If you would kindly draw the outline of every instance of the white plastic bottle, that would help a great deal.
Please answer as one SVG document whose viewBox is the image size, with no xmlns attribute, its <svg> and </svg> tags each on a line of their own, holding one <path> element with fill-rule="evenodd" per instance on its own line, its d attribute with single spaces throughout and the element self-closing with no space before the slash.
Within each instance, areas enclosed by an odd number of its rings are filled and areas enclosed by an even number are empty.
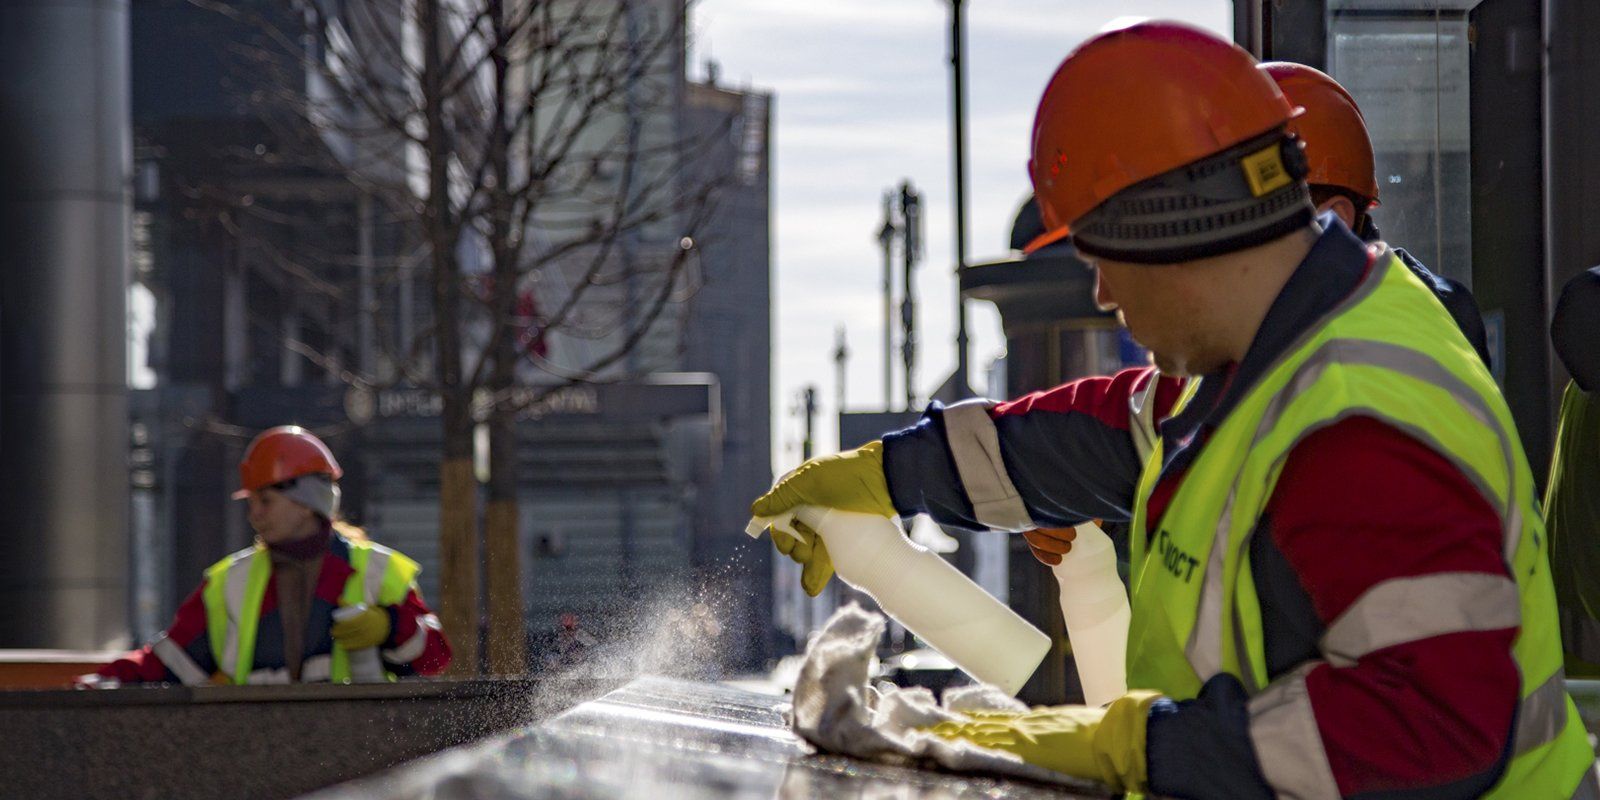
<svg viewBox="0 0 1600 800">
<path fill-rule="evenodd" d="M 1076 536 L 1071 549 L 1052 570 L 1060 587 L 1060 603 L 1087 705 L 1100 706 L 1126 694 L 1126 656 L 1128 632 L 1131 615 L 1126 589 L 1117 572 L 1115 550 L 1109 537 L 1092 521 L 1076 526 Z"/>
<path fill-rule="evenodd" d="M 386 682 L 387 678 L 378 648 L 374 647 L 346 651 L 352 683 L 369 683 Z M 364 603 L 336 608 L 332 613 L 333 621 L 339 622 L 356 616 L 366 611 L 368 607 Z"/>
<path fill-rule="evenodd" d="M 1037 668 L 1050 646 L 1050 639 L 935 553 L 912 543 L 893 521 L 880 516 L 805 506 L 777 518 L 752 520 L 746 532 L 755 537 L 770 524 L 784 534 L 795 535 L 789 521 L 795 516 L 823 538 L 838 576 L 847 583 L 873 597 L 882 610 L 978 680 L 1014 696 Z"/>
</svg>

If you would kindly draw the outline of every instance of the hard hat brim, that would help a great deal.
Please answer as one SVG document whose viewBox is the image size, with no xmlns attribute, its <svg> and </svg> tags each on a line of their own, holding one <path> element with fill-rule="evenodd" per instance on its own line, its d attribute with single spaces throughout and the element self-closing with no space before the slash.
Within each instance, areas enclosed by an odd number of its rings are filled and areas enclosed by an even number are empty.
<svg viewBox="0 0 1600 800">
<path fill-rule="evenodd" d="M 1062 226 L 1052 231 L 1048 231 L 1036 237 L 1030 241 L 1021 249 L 1025 255 L 1030 255 L 1044 248 L 1066 239 L 1071 234 L 1070 227 Z"/>
</svg>

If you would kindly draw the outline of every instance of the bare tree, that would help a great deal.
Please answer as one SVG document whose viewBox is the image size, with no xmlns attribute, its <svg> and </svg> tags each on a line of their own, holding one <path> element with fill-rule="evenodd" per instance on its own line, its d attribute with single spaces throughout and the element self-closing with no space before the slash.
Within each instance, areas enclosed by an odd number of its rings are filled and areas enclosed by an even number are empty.
<svg viewBox="0 0 1600 800">
<path fill-rule="evenodd" d="M 473 674 L 477 667 L 478 576 L 477 486 L 472 460 L 474 428 L 486 424 L 491 442 L 485 526 L 491 671 L 519 673 L 525 662 L 517 501 L 517 419 L 531 406 L 573 384 L 612 381 L 665 365 L 658 343 L 676 346 L 670 319 L 694 285 L 695 235 L 708 221 L 723 182 L 696 168 L 708 142 L 684 140 L 678 115 L 683 89 L 685 0 L 302 0 L 291 7 L 189 0 L 248 22 L 273 46 L 241 50 L 252 69 L 270 71 L 281 91 L 263 101 L 263 114 L 284 129 L 312 134 L 298 156 L 341 175 L 411 234 L 431 288 L 430 318 L 407 336 L 373 336 L 380 363 L 353 364 L 300 341 L 296 350 L 354 384 L 376 389 L 400 381 L 438 391 L 441 402 L 440 516 L 441 618 L 458 652 L 455 674 Z M 278 253 L 286 269 L 315 282 L 302 254 Z M 262 203 L 229 208 L 228 214 L 259 217 L 269 212 Z M 406 329 L 378 316 L 373 325 Z"/>
</svg>

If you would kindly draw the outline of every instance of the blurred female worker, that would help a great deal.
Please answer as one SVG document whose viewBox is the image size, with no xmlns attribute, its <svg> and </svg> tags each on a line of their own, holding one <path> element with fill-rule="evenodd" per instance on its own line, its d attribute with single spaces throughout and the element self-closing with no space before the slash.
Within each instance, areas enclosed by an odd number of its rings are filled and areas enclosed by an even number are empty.
<svg viewBox="0 0 1600 800">
<path fill-rule="evenodd" d="M 351 681 L 350 653 L 378 647 L 389 678 L 406 675 L 437 675 L 448 665 L 452 654 L 437 617 L 424 603 L 415 581 L 421 568 L 410 558 L 370 541 L 360 529 L 338 520 L 341 470 L 326 445 L 303 427 L 281 426 L 263 432 L 250 443 L 240 465 L 241 489 L 233 496 L 249 503 L 249 521 L 257 535 L 254 545 L 227 556 L 206 570 L 203 582 L 181 605 L 171 626 L 148 645 L 79 680 L 85 685 L 143 682 L 264 684 Z M 361 612 L 335 615 L 337 608 L 365 606 Z"/>
</svg>

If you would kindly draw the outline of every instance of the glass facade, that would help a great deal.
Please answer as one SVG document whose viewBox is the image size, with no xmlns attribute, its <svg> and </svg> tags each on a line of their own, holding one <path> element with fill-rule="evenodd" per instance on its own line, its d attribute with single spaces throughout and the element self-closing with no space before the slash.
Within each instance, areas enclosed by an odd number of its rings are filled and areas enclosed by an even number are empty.
<svg viewBox="0 0 1600 800">
<path fill-rule="evenodd" d="M 1374 145 L 1380 204 L 1372 215 L 1385 240 L 1409 251 L 1432 270 L 1472 287 L 1469 92 L 1469 50 L 1472 38 L 1467 15 L 1476 2 L 1415 0 L 1332 0 L 1326 5 L 1327 71 L 1349 90 L 1362 110 Z"/>
</svg>

